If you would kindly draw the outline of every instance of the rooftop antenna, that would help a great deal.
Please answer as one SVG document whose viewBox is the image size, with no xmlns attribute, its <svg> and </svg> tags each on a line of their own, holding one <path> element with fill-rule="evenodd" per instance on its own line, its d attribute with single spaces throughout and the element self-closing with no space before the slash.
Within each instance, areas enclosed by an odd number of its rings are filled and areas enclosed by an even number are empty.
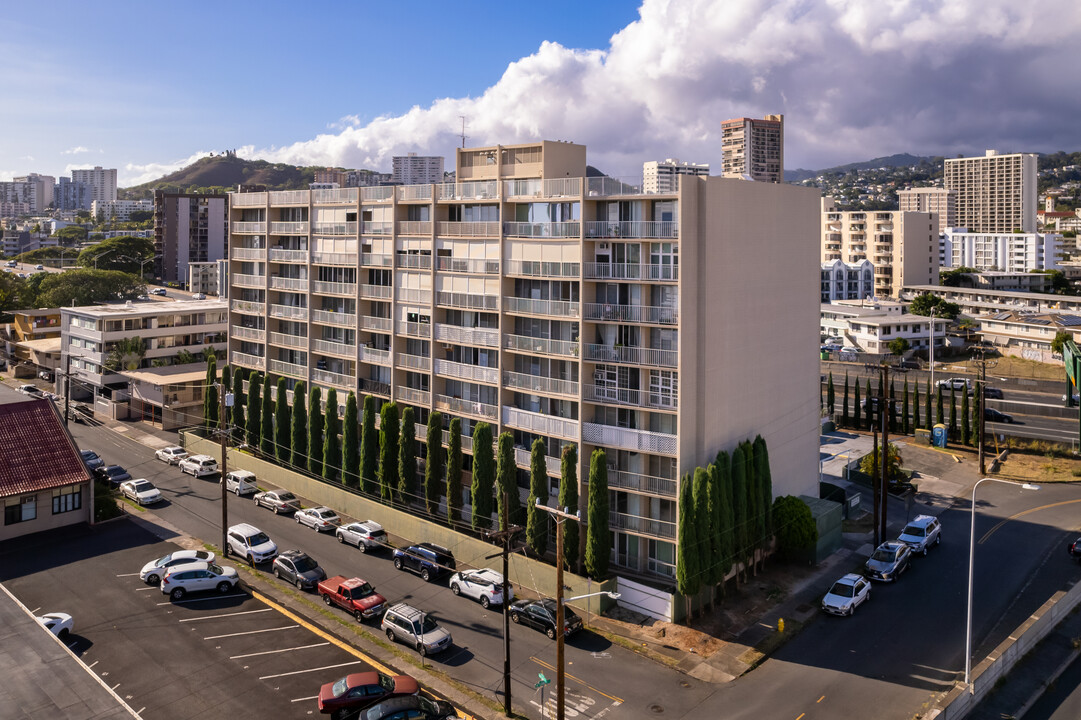
<svg viewBox="0 0 1081 720">
<path fill-rule="evenodd" d="M 460 115 L 462 125 L 461 138 L 462 143 L 461 147 L 464 149 L 466 145 L 467 134 L 465 134 L 466 122 L 466 116 Z"/>
</svg>

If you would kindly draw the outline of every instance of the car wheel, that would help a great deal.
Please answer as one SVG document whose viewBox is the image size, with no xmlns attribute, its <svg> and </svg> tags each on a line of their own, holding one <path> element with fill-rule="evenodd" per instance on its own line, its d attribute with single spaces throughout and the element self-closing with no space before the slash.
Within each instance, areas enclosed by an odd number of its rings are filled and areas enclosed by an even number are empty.
<svg viewBox="0 0 1081 720">
<path fill-rule="evenodd" d="M 301 521 L 300 517 L 295 515 L 294 518 L 297 524 L 300 524 L 301 522 Z"/>
<path fill-rule="evenodd" d="M 451 584 L 450 588 L 452 592 L 455 596 L 459 596 L 461 591 L 459 586 L 456 582 Z"/>
<path fill-rule="evenodd" d="M 403 569 L 402 568 L 402 562 L 400 558 L 395 558 L 394 561 L 394 567 L 399 570 Z"/>
<path fill-rule="evenodd" d="M 357 546 L 358 550 L 362 553 L 366 553 L 367 549 L 367 547 L 366 543 L 362 540 L 358 542 Z"/>
<path fill-rule="evenodd" d="M 303 590 L 303 582 L 299 577 L 295 582 L 295 586 L 296 586 L 298 590 Z"/>
<path fill-rule="evenodd" d="M 170 598 L 175 601 L 182 599 L 186 593 L 184 588 L 177 587 L 172 590 L 170 594 Z"/>
<path fill-rule="evenodd" d="M 239 498 L 241 495 L 240 489 L 239 486 L 234 490 L 235 495 Z"/>
<path fill-rule="evenodd" d="M 511 621 L 516 624 L 519 624 L 520 620 L 519 615 L 517 612 L 511 612 L 510 617 Z"/>
<path fill-rule="evenodd" d="M 941 534 L 939 534 L 938 536 L 937 534 L 935 541 L 935 545 L 936 545 L 940 544 L 941 540 Z"/>
<path fill-rule="evenodd" d="M 343 543 L 345 542 L 344 537 L 341 533 L 336 533 L 336 537 L 339 543 Z"/>
<path fill-rule="evenodd" d="M 232 589 L 232 584 L 226 581 L 223 581 L 218 584 L 217 589 L 220 594 L 224 594 L 228 592 Z"/>
<path fill-rule="evenodd" d="M 921 554 L 925 557 L 927 556 L 928 552 L 928 545 L 925 544 L 921 550 Z"/>
<path fill-rule="evenodd" d="M 156 574 L 150 574 L 146 579 L 147 585 L 157 585 L 160 581 L 160 577 Z"/>
<path fill-rule="evenodd" d="M 254 567 L 255 563 L 253 555 L 249 554 L 247 556 L 247 560 L 248 564 L 252 567 Z"/>
<path fill-rule="evenodd" d="M 386 635 L 389 641 L 394 642 L 395 640 L 395 635 L 393 631 L 393 630 L 388 628 L 386 631 Z"/>
<path fill-rule="evenodd" d="M 490 605 L 490 599 L 486 596 L 482 595 L 480 600 L 481 608 L 488 609 Z"/>
<path fill-rule="evenodd" d="M 324 603 L 328 606 L 332 604 L 332 600 L 330 596 L 331 595 L 325 594 L 322 596 Z"/>
<path fill-rule="evenodd" d="M 354 611 L 354 617 L 357 622 L 363 622 L 363 615 L 362 611 L 358 609 Z"/>
<path fill-rule="evenodd" d="M 279 569 L 276 567 L 273 568 L 273 573 L 275 577 L 276 578 L 281 579 L 281 575 Z"/>
<path fill-rule="evenodd" d="M 550 627 L 546 629 L 545 634 L 550 638 L 548 639 L 555 640 L 556 634 L 554 627 Z"/>
<path fill-rule="evenodd" d="M 427 568 L 423 568 L 421 572 L 421 577 L 424 582 L 429 582 L 431 578 L 431 574 Z"/>
</svg>

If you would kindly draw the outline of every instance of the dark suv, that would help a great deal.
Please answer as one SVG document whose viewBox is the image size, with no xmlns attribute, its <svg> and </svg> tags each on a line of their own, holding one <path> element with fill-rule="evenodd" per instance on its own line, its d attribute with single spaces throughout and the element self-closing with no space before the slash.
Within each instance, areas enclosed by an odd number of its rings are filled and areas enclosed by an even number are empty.
<svg viewBox="0 0 1081 720">
<path fill-rule="evenodd" d="M 400 570 L 406 569 L 418 574 L 427 582 L 455 569 L 455 561 L 451 552 L 447 548 L 430 543 L 424 542 L 401 549 L 396 549 L 393 556 L 394 567 Z"/>
</svg>

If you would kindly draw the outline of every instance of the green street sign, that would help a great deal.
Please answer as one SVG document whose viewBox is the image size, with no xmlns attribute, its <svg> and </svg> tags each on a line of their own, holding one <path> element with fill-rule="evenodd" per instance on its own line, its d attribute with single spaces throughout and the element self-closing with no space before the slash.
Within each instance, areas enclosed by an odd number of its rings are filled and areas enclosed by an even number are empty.
<svg viewBox="0 0 1081 720">
<path fill-rule="evenodd" d="M 546 678 L 543 673 L 538 673 L 539 681 L 534 685 L 535 689 L 541 688 L 545 685 L 550 684 L 550 680 Z"/>
</svg>

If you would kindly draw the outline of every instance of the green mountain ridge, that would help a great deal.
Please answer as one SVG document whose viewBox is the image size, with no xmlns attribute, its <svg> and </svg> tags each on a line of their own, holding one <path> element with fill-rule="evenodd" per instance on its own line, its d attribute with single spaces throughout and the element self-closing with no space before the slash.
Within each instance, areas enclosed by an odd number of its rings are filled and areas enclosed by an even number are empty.
<svg viewBox="0 0 1081 720">
<path fill-rule="evenodd" d="M 223 154 L 201 158 L 192 164 L 154 181 L 123 189 L 119 193 L 122 199 L 148 199 L 153 197 L 153 192 L 158 189 L 181 191 L 212 189 L 233 189 L 240 184 L 259 184 L 275 190 L 306 189 L 314 179 L 314 171 L 323 167 L 302 167 L 281 163 L 273 163 L 263 160 L 247 160 L 231 155 Z"/>
</svg>

